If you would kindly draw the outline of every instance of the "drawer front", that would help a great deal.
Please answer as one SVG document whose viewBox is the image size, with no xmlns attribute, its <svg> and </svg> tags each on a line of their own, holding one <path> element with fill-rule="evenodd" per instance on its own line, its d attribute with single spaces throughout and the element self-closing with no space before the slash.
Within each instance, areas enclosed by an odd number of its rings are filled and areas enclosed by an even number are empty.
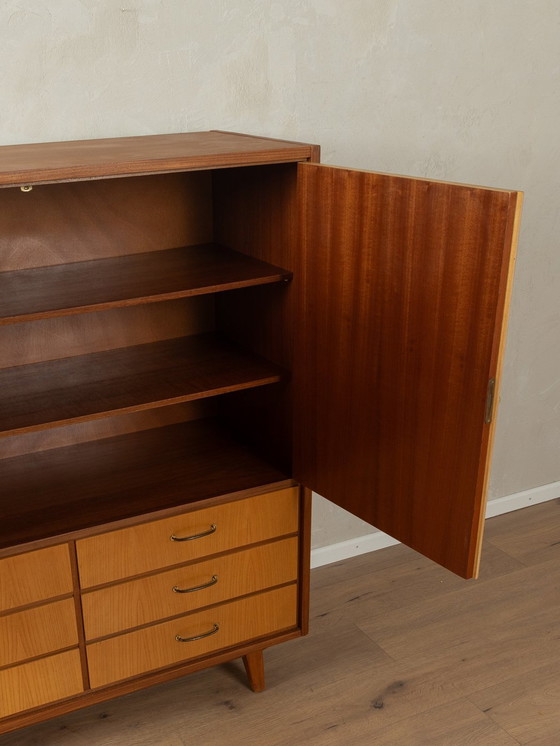
<svg viewBox="0 0 560 746">
<path fill-rule="evenodd" d="M 4 717 L 81 693 L 83 689 L 83 685 L 79 651 L 72 650 L 25 664 L 6 669 L 0 671 L 0 717 Z"/>
<path fill-rule="evenodd" d="M 149 671 L 182 662 L 281 630 L 295 627 L 297 623 L 297 588 L 295 584 L 219 606 L 184 617 L 98 642 L 88 644 L 87 650 L 91 687 L 98 687 Z M 201 637 L 193 641 L 183 642 L 176 640 L 177 635 L 186 638 Z M 205 635 L 215 629 L 216 624 L 220 628 L 213 634 Z"/>
<path fill-rule="evenodd" d="M 69 593 L 73 591 L 72 576 L 68 545 L 59 545 L 0 560 L 0 611 L 4 611 Z"/>
<path fill-rule="evenodd" d="M 93 639 L 169 617 L 179 615 L 209 605 L 292 581 L 297 580 L 298 564 L 298 542 L 296 536 L 186 566 L 101 589 L 84 593 L 82 601 L 86 638 Z"/>
<path fill-rule="evenodd" d="M 267 540 L 298 531 L 298 488 L 289 488 L 192 512 L 83 539 L 77 542 L 78 561 L 82 588 L 86 588 L 196 559 L 249 544 Z"/>
<path fill-rule="evenodd" d="M 78 637 L 75 608 L 73 598 L 47 604 L 20 612 L 16 612 L 0 617 L 0 666 L 10 665 L 27 659 L 73 646 L 78 644 Z"/>
</svg>

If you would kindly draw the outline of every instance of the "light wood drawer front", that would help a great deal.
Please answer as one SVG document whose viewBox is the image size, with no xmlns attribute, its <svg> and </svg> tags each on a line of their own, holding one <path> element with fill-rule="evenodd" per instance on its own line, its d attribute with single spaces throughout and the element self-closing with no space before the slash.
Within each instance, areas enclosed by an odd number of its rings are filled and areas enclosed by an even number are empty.
<svg viewBox="0 0 560 746">
<path fill-rule="evenodd" d="M 4 611 L 69 593 L 73 591 L 72 577 L 68 546 L 64 544 L 35 551 L 0 560 L 0 611 Z"/>
<path fill-rule="evenodd" d="M 0 717 L 5 717 L 22 711 L 81 693 L 83 689 L 80 655 L 76 649 L 0 671 Z"/>
<path fill-rule="evenodd" d="M 84 539 L 77 542 L 78 559 L 82 589 L 196 559 L 241 546 L 267 540 L 298 531 L 298 488 L 289 488 L 188 513 Z M 201 537 L 185 541 L 173 541 L 170 536 L 182 538 L 200 535 Z"/>
<path fill-rule="evenodd" d="M 298 563 L 298 540 L 294 537 L 211 559 L 195 564 L 83 594 L 82 600 L 86 638 L 93 639 L 194 610 L 209 605 L 292 581 L 297 579 Z M 199 589 L 188 592 L 177 592 L 186 589 Z"/>
<path fill-rule="evenodd" d="M 78 637 L 75 608 L 73 598 L 47 604 L 0 617 L 0 666 L 12 665 L 17 662 L 73 646 L 78 644 Z"/>
<path fill-rule="evenodd" d="M 98 687 L 148 671 L 171 665 L 284 629 L 297 626 L 297 586 L 294 584 L 219 606 L 174 620 L 87 645 L 91 687 Z M 176 641 L 176 635 L 187 638 L 203 635 L 212 630 L 217 623 L 220 627 L 216 633 L 191 642 Z"/>
</svg>

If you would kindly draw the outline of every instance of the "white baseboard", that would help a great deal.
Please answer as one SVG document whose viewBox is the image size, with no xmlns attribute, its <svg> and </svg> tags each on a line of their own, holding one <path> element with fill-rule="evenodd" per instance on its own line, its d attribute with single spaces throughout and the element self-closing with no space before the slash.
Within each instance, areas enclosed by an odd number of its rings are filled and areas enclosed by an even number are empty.
<svg viewBox="0 0 560 746">
<path fill-rule="evenodd" d="M 380 530 L 371 533 L 327 546 L 311 549 L 311 569 L 400 543 Z M 555 499 L 560 497 L 560 482 L 555 482 L 489 501 L 487 505 L 486 518 L 490 518 L 529 506 Z"/>
<path fill-rule="evenodd" d="M 311 569 L 318 567 L 362 554 L 377 550 L 400 543 L 382 531 L 376 531 L 372 533 L 326 546 L 312 549 L 311 554 Z"/>
<path fill-rule="evenodd" d="M 503 497 L 490 500 L 487 505 L 486 518 L 494 517 L 506 513 L 540 503 L 555 499 L 560 497 L 560 481 L 547 484 Z"/>
</svg>

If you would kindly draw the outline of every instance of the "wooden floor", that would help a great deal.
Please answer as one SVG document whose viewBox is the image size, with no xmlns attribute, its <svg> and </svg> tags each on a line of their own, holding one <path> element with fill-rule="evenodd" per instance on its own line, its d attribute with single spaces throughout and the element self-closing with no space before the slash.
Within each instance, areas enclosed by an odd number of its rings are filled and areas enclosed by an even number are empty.
<svg viewBox="0 0 560 746">
<path fill-rule="evenodd" d="M 480 580 L 464 582 L 400 545 L 312 571 L 312 630 L 309 636 L 266 652 L 267 691 L 254 695 L 245 686 L 241 666 L 236 662 L 94 707 L 0 738 L 0 746 L 201 746 L 293 746 L 306 745 L 379 746 L 505 746 L 509 744 L 560 746 L 560 499 L 488 520 Z"/>
</svg>

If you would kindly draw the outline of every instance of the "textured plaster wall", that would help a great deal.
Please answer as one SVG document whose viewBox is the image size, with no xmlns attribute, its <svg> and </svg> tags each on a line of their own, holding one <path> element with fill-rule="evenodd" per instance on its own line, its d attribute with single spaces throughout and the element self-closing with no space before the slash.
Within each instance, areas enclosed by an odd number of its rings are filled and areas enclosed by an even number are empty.
<svg viewBox="0 0 560 746">
<path fill-rule="evenodd" d="M 471 0 L 464 2 L 429 0 L 177 0 L 0 0 L 0 140 L 1 144 L 218 128 L 320 142 L 324 162 L 526 190 L 526 198 L 490 489 L 492 498 L 560 480 L 560 249 L 560 4 L 555 0 Z M 365 532 L 368 528 L 320 501 L 315 516 L 315 545 L 326 544 Z"/>
</svg>

